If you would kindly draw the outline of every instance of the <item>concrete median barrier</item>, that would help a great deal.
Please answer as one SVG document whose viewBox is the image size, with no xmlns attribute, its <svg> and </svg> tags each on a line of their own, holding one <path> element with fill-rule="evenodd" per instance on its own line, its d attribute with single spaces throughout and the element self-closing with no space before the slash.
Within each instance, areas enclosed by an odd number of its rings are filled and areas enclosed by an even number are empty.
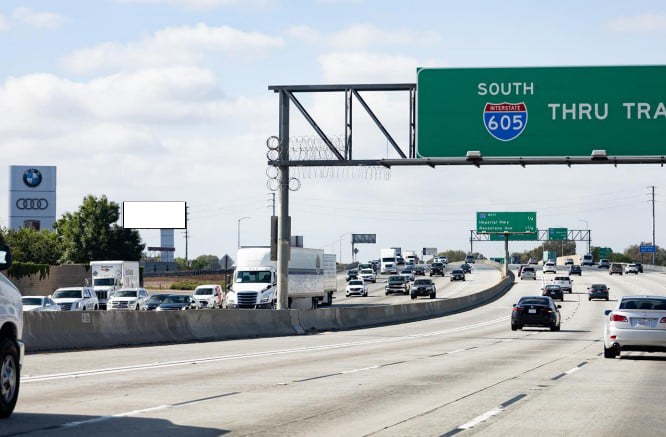
<svg viewBox="0 0 666 437">
<path fill-rule="evenodd" d="M 448 299 L 438 299 L 406 304 L 347 308 L 339 307 L 322 308 L 314 310 L 196 310 L 165 312 L 132 311 L 64 312 L 24 312 L 24 340 L 27 352 L 101 348 L 201 341 L 214 341 L 230 339 L 293 335 L 322 331 L 341 330 L 407 322 L 443 316 L 469 310 L 491 302 L 506 293 L 513 286 L 514 279 L 512 272 L 491 288 L 474 294 Z"/>
</svg>

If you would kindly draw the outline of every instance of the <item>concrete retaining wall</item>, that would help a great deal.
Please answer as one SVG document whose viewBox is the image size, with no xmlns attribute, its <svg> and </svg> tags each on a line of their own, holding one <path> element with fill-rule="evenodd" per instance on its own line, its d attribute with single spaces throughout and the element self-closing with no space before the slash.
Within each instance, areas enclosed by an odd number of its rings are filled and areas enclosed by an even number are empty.
<svg viewBox="0 0 666 437">
<path fill-rule="evenodd" d="M 322 308 L 314 310 L 217 310 L 162 312 L 30 312 L 24 313 L 24 340 L 27 352 L 47 351 L 185 342 L 292 335 L 315 331 L 340 330 L 406 322 L 442 316 L 472 309 L 497 299 L 510 289 L 514 282 L 513 273 L 492 287 L 476 294 L 448 299 L 427 300 L 409 304 L 347 308 Z"/>
</svg>

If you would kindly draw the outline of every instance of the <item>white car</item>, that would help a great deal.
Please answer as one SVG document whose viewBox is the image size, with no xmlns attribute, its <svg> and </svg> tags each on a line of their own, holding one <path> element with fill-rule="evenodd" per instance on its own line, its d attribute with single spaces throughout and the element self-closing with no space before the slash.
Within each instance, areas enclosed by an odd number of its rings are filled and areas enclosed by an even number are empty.
<svg viewBox="0 0 666 437">
<path fill-rule="evenodd" d="M 21 294 L 14 284 L 0 273 L 0 418 L 11 416 L 18 399 L 22 364 L 24 357 L 24 345 L 22 341 L 23 323 L 23 316 L 21 298 Z M 5 270 L 11 268 L 11 250 L 6 246 L 0 246 L 0 270 Z"/>
<path fill-rule="evenodd" d="M 123 288 L 115 291 L 111 297 L 107 302 L 107 311 L 120 310 L 140 310 L 150 297 L 147 290 L 143 288 Z"/>
<path fill-rule="evenodd" d="M 400 273 L 400 277 L 401 276 L 405 277 L 407 281 L 413 282 L 415 279 L 415 273 L 413 268 L 405 268 L 407 269 L 403 269 Z"/>
<path fill-rule="evenodd" d="M 22 296 L 23 311 L 61 311 L 60 306 L 55 303 L 50 297 L 46 296 Z"/>
<path fill-rule="evenodd" d="M 572 286 L 573 280 L 571 280 L 569 276 L 556 276 L 552 279 L 551 283 L 555 285 L 559 285 L 562 289 L 563 292 L 567 292 L 572 293 Z"/>
<path fill-rule="evenodd" d="M 368 287 L 362 279 L 353 279 L 349 281 L 346 287 L 346 296 L 348 297 L 351 295 L 358 295 L 366 297 L 368 296 Z"/>
<path fill-rule="evenodd" d="M 543 266 L 542 272 L 545 274 L 546 273 L 557 273 L 556 266 L 556 264 L 552 261 L 547 261 Z"/>
<path fill-rule="evenodd" d="M 622 351 L 666 352 L 666 296 L 622 296 L 616 310 L 605 310 L 607 318 L 604 330 L 604 358 L 614 358 L 620 355 Z"/>
<path fill-rule="evenodd" d="M 192 296 L 199 304 L 201 308 L 209 308 L 213 309 L 218 308 L 222 308 L 223 304 L 223 293 L 221 285 L 215 284 L 209 284 L 205 285 L 200 285 L 196 287 Z"/>
<path fill-rule="evenodd" d="M 373 269 L 369 268 L 370 269 L 362 269 L 359 274 L 360 278 L 361 279 L 366 283 L 370 282 L 375 283 L 376 283 L 376 275 Z"/>
<path fill-rule="evenodd" d="M 527 279 L 531 279 L 536 280 L 536 271 L 534 267 L 535 266 L 524 266 L 522 270 L 520 276 L 521 280 Z"/>
<path fill-rule="evenodd" d="M 66 311 L 84 311 L 99 310 L 99 301 L 92 287 L 83 286 L 85 287 L 70 287 L 60 288 L 55 291 L 51 297 L 54 302 L 60 306 L 61 310 Z"/>
<path fill-rule="evenodd" d="M 624 273 L 627 274 L 632 273 L 637 275 L 639 273 L 639 269 L 637 265 L 635 264 L 628 264 L 625 269 Z"/>
</svg>

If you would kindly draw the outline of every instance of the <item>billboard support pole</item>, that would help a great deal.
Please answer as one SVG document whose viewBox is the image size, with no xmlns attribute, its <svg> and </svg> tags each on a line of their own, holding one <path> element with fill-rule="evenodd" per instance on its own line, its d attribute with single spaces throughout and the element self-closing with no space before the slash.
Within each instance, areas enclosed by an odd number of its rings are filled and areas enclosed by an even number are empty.
<svg viewBox="0 0 666 437">
<path fill-rule="evenodd" d="M 289 165 L 281 165 L 279 168 L 279 198 L 278 221 L 277 256 L 277 290 L 276 309 L 288 309 L 288 264 L 290 253 L 289 199 Z M 289 98 L 286 91 L 281 90 L 279 94 L 279 139 L 280 143 L 279 154 L 281 160 L 289 160 Z"/>
</svg>

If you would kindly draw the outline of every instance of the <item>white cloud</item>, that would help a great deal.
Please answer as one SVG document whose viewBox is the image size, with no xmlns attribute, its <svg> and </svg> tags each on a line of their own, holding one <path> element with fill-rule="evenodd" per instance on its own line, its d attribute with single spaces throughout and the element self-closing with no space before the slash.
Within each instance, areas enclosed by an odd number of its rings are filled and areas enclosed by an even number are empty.
<svg viewBox="0 0 666 437">
<path fill-rule="evenodd" d="M 161 4 L 166 4 L 178 6 L 190 9 L 210 9 L 220 7 L 235 6 L 237 5 L 263 8 L 275 2 L 275 0 L 115 0 L 121 3 L 150 4 L 160 5 Z"/>
<path fill-rule="evenodd" d="M 440 35 L 435 32 L 416 32 L 403 29 L 394 29 L 386 30 L 371 25 L 357 24 L 336 32 L 325 34 L 312 27 L 305 25 L 292 26 L 288 30 L 288 35 L 294 38 L 310 44 L 318 45 L 323 43 L 333 48 L 351 50 L 372 48 L 384 46 L 394 47 L 398 46 L 425 45 L 438 44 L 441 40 Z"/>
<path fill-rule="evenodd" d="M 41 29 L 47 29 L 51 30 L 60 28 L 65 21 L 64 17 L 58 14 L 50 12 L 37 12 L 24 7 L 14 9 L 13 14 L 14 18 L 23 23 Z"/>
<path fill-rule="evenodd" d="M 283 43 L 282 39 L 257 32 L 245 32 L 228 27 L 210 27 L 203 22 L 193 27 L 187 26 L 163 29 L 140 41 L 125 44 L 113 43 L 105 43 L 93 47 L 78 50 L 64 57 L 61 61 L 66 70 L 81 73 L 105 70 L 117 71 L 145 67 L 157 67 L 190 64 L 200 64 L 207 53 L 224 53 L 240 57 L 247 57 L 260 54 L 269 49 L 282 47 Z"/>
<path fill-rule="evenodd" d="M 323 72 L 323 77 L 326 82 L 331 83 L 381 83 L 414 82 L 416 77 L 416 68 L 420 66 L 417 59 L 408 56 L 394 55 L 386 55 L 361 51 L 352 52 L 336 52 L 320 56 L 318 60 Z"/>
<path fill-rule="evenodd" d="M 607 27 L 613 31 L 617 32 L 638 33 L 661 32 L 666 31 L 666 14 L 644 14 L 631 17 L 623 17 L 612 20 L 607 23 Z"/>
<path fill-rule="evenodd" d="M 10 29 L 10 27 L 9 23 L 5 17 L 1 14 L 0 15 L 0 31 L 5 31 Z"/>
</svg>

